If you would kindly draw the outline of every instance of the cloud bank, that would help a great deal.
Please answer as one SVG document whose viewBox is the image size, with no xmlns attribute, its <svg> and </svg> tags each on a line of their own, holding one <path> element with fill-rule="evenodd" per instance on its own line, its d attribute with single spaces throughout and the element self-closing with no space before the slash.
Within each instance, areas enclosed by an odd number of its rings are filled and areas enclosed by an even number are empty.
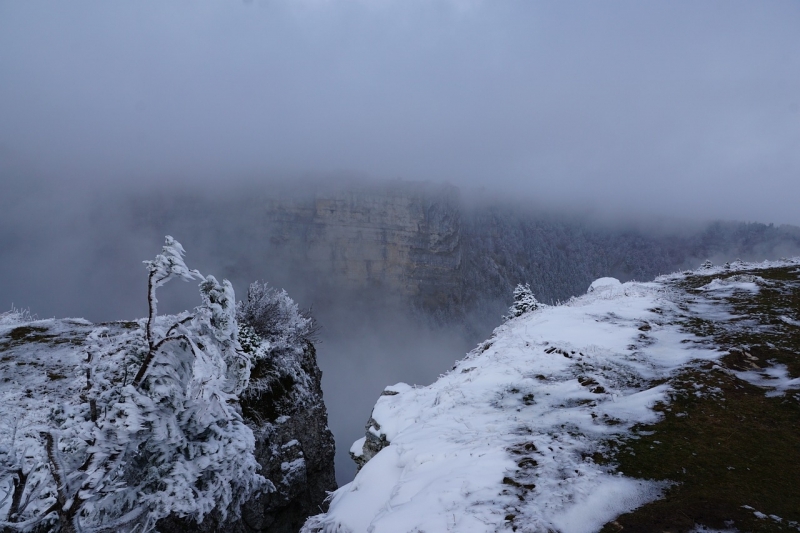
<svg viewBox="0 0 800 533">
<path fill-rule="evenodd" d="M 342 175 L 446 181 L 468 187 L 483 187 L 579 208 L 591 205 L 614 211 L 800 223 L 793 199 L 800 196 L 800 103 L 800 6 L 795 2 L 590 2 L 368 1 L 255 0 L 241 3 L 190 2 L 111 4 L 97 1 L 57 2 L 5 2 L 0 9 L 0 159 L 20 161 L 24 169 L 71 181 L 163 183 L 166 179 L 203 187 L 223 186 L 230 179 Z"/>
</svg>

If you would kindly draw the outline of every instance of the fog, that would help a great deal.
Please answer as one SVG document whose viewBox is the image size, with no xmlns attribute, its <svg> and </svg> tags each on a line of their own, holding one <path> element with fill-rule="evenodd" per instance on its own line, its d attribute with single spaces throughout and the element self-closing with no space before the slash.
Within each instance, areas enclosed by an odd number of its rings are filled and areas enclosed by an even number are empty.
<svg viewBox="0 0 800 533">
<path fill-rule="evenodd" d="M 276 0 L 237 3 L 187 2 L 112 4 L 104 2 L 3 2 L 0 6 L 0 143 L 5 157 L 17 157 L 64 180 L 82 177 L 115 181 L 207 178 L 219 185 L 240 174 L 344 173 L 385 178 L 428 179 L 477 184 L 573 204 L 602 203 L 606 208 L 692 215 L 700 211 L 716 217 L 800 223 L 793 201 L 800 189 L 800 53 L 800 6 L 795 2 L 572 2 L 399 0 Z"/>
<path fill-rule="evenodd" d="M 157 253 L 165 233 L 174 234 L 187 248 L 187 263 L 207 274 L 231 277 L 240 296 L 255 278 L 286 288 L 304 306 L 314 306 L 323 327 L 319 352 L 331 422 L 337 438 L 339 482 L 353 475 L 345 451 L 358 436 L 382 387 L 396 382 L 429 383 L 496 324 L 485 324 L 469 333 L 422 326 L 403 315 L 400 303 L 372 306 L 321 289 L 320 279 L 304 279 L 262 254 L 245 261 L 247 249 L 256 250 L 257 232 L 241 235 L 241 219 L 227 229 L 209 226 L 202 213 L 187 218 L 140 222 L 130 199 L 195 194 L 235 209 L 235 193 L 244 187 L 304 189 L 308 183 L 400 179 L 452 183 L 473 199 L 497 198 L 628 223 L 656 225 L 652 221 L 716 218 L 800 225 L 800 14 L 798 2 L 559 2 L 455 0 L 255 0 L 248 2 L 0 2 L 0 310 L 16 304 L 42 316 L 81 316 L 98 321 L 137 317 L 146 314 L 143 261 Z M 164 310 L 175 311 L 198 304 L 194 286 L 176 286 L 165 289 Z"/>
<path fill-rule="evenodd" d="M 174 234 L 185 247 L 188 267 L 232 281 L 238 298 L 245 298 L 248 284 L 259 279 L 287 290 L 302 308 L 310 308 L 321 329 L 317 335 L 316 344 L 330 426 L 337 440 L 337 478 L 341 484 L 351 480 L 356 469 L 347 452 L 352 442 L 362 436 L 373 405 L 385 386 L 399 382 L 428 384 L 454 364 L 500 321 L 500 315 L 468 334 L 459 326 L 428 326 L 409 312 L 408 303 L 389 292 L 338 290 L 324 280 L 325 272 L 303 273 L 264 257 L 274 251 L 268 240 L 252 236 L 258 222 L 253 210 L 236 213 L 252 188 L 239 186 L 215 197 L 202 190 L 198 195 L 168 188 L 165 201 L 171 218 L 160 220 L 161 208 L 153 204 L 161 195 L 123 188 L 73 188 L 54 183 L 45 188 L 31 188 L 15 179 L 7 182 L 13 193 L 0 198 L 0 247 L 0 299 L 4 311 L 14 306 L 28 310 L 38 317 L 82 317 L 96 322 L 137 318 L 147 315 L 147 273 L 142 262 L 159 252 L 165 234 Z M 201 304 L 196 284 L 175 281 L 159 289 L 159 312 L 176 313 Z M 192 210 L 192 200 L 220 205 L 218 212 L 198 213 Z"/>
</svg>

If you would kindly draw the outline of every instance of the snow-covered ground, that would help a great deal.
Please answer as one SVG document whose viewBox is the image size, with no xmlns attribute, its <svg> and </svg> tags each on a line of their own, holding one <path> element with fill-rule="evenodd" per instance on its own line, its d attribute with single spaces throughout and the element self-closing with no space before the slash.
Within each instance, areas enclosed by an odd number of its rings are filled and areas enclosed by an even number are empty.
<svg viewBox="0 0 800 533">
<path fill-rule="evenodd" d="M 350 453 L 367 461 L 353 481 L 333 493 L 328 513 L 310 518 L 303 531 L 332 533 L 489 532 L 502 531 L 592 533 L 617 516 L 661 496 L 665 483 L 625 477 L 591 459 L 607 440 L 629 432 L 635 424 L 658 421 L 654 405 L 669 402 L 669 378 L 690 366 L 717 359 L 726 354 L 706 338 L 696 337 L 681 326 L 693 316 L 710 315 L 722 322 L 736 317 L 719 296 L 739 291 L 758 293 L 760 280 L 753 276 L 731 276 L 736 270 L 755 267 L 737 263 L 726 268 L 704 268 L 702 275 L 725 274 L 689 296 L 675 284 L 688 273 L 665 276 L 649 283 L 620 283 L 611 277 L 595 281 L 585 295 L 555 307 L 544 306 L 508 321 L 431 386 L 416 387 L 401 383 L 387 388 L 374 407 L 367 436 L 354 443 Z M 800 386 L 800 380 L 787 378 L 785 369 L 778 366 L 761 374 L 742 372 L 740 378 L 769 388 L 775 394 Z M 763 267 L 798 264 L 797 260 L 780 263 L 764 263 Z M 784 322 L 793 324 L 796 318 L 785 317 Z"/>
<path fill-rule="evenodd" d="M 186 268 L 182 245 L 167 235 L 161 255 L 145 263 L 149 272 L 148 320 L 93 325 L 82 319 L 35 320 L 21 312 L 0 313 L 0 527 L 3 531 L 144 532 L 153 530 L 158 520 L 174 515 L 201 521 L 213 512 L 237 514 L 242 504 L 261 490 L 274 491 L 274 485 L 258 473 L 253 432 L 242 417 L 238 396 L 248 388 L 251 368 L 258 357 L 245 352 L 239 344 L 236 301 L 231 284 Z M 198 281 L 202 304 L 181 316 L 157 316 L 156 288 L 175 278 Z"/>
</svg>

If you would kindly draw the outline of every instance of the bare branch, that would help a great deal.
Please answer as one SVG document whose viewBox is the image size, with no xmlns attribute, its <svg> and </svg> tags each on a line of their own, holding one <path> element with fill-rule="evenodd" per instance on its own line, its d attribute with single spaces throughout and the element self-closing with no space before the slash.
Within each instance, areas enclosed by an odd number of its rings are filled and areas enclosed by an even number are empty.
<svg viewBox="0 0 800 533">
<path fill-rule="evenodd" d="M 152 327 L 156 310 L 155 307 L 155 289 L 154 278 L 156 274 L 156 270 L 151 270 L 148 277 L 148 317 L 146 331 L 147 342 L 151 352 L 152 352 L 153 341 L 152 340 L 153 336 Z"/>
<path fill-rule="evenodd" d="M 175 329 L 181 325 L 182 325 L 194 318 L 194 315 L 190 315 L 186 317 L 177 322 L 170 327 L 164 336 L 165 338 L 170 337 L 170 335 Z"/>
<path fill-rule="evenodd" d="M 57 444 L 52 432 L 41 432 L 40 434 L 45 440 L 45 447 L 50 467 L 51 472 L 56 482 L 57 490 L 57 502 L 62 510 L 69 499 L 66 493 L 67 489 L 66 482 L 59 458 L 57 456 Z"/>
<path fill-rule="evenodd" d="M 28 479 L 28 475 L 26 475 L 20 466 L 14 474 L 15 476 L 12 482 L 13 486 L 13 495 L 11 504 L 7 514 L 7 520 L 10 521 L 14 520 L 19 513 L 23 494 L 26 488 Z"/>
<path fill-rule="evenodd" d="M 57 443 L 52 432 L 40 432 L 41 436 L 45 439 L 47 456 L 51 472 L 56 482 L 57 489 L 56 494 L 56 506 L 55 510 L 58 514 L 63 533 L 75 533 L 77 529 L 74 519 L 81 506 L 82 502 L 77 494 L 71 497 L 68 493 L 69 489 L 63 466 L 58 455 Z"/>
<path fill-rule="evenodd" d="M 152 347 L 142 364 L 132 383 L 134 387 L 138 388 L 155 356 L 157 351 L 159 350 L 162 345 L 169 341 L 182 340 L 186 341 L 192 348 L 194 353 L 194 348 L 189 338 L 185 335 L 178 335 L 180 336 L 167 337 L 160 340 L 156 345 Z"/>
</svg>

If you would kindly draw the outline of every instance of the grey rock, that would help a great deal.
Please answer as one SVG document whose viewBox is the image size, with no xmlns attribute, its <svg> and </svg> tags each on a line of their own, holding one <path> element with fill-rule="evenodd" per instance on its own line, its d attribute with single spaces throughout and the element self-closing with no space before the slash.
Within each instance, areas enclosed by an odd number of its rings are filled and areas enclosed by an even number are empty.
<svg viewBox="0 0 800 533">
<path fill-rule="evenodd" d="M 299 531 L 307 517 L 326 511 L 326 495 L 337 488 L 334 470 L 334 438 L 327 425 L 327 412 L 322 398 L 321 373 L 317 365 L 315 347 L 308 341 L 302 355 L 301 366 L 311 379 L 312 386 L 309 391 L 303 389 L 289 379 L 282 378 L 277 386 L 257 399 L 242 402 L 243 414 L 250 422 L 256 437 L 256 457 L 262 468 L 261 473 L 274 484 L 276 491 L 257 496 L 244 505 L 240 517 L 232 520 L 224 520 L 216 513 L 199 524 L 175 516 L 158 522 L 158 530 L 162 533 L 176 533 L 188 531 L 199 533 L 223 532 L 228 533 L 249 533 L 256 532 L 293 533 Z"/>
<path fill-rule="evenodd" d="M 350 456 L 357 466 L 357 473 L 370 460 L 382 450 L 390 444 L 385 435 L 376 436 L 369 428 L 374 428 L 377 432 L 381 429 L 380 424 L 371 417 L 365 428 L 365 441 L 363 445 L 361 455 L 356 455 L 351 450 Z"/>
</svg>

